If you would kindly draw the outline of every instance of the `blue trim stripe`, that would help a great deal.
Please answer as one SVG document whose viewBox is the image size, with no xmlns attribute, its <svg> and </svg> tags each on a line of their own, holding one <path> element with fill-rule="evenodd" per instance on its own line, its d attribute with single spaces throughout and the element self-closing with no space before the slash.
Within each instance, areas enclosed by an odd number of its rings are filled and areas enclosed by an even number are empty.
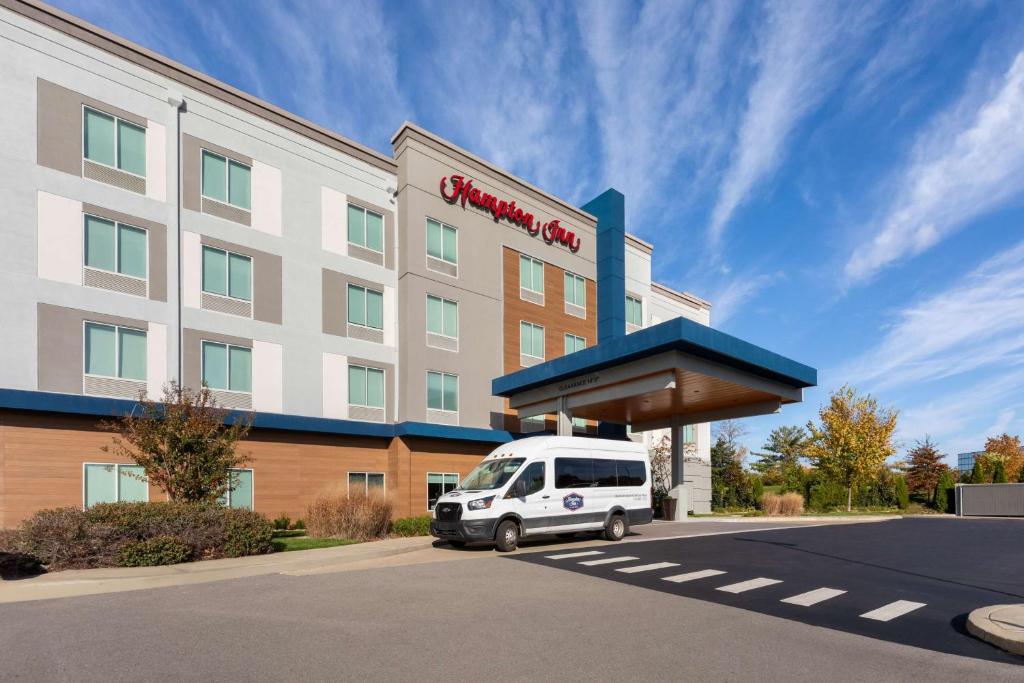
<svg viewBox="0 0 1024 683">
<path fill-rule="evenodd" d="M 671 350 L 677 350 L 799 388 L 817 386 L 817 373 L 815 369 L 735 337 L 685 318 L 679 317 L 616 339 L 601 342 L 596 346 L 548 361 L 492 380 L 492 393 L 496 396 L 508 396 L 556 381 L 596 371 Z"/>
<path fill-rule="evenodd" d="M 254 412 L 253 423 L 254 428 L 382 438 L 413 437 L 501 444 L 513 440 L 513 435 L 507 431 L 416 422 L 388 424 L 261 412 Z M 138 402 L 131 400 L 23 390 L 0 389 L 0 408 L 104 417 L 118 417 L 130 413 L 138 408 Z M 239 418 L 244 413 L 230 412 L 227 421 Z"/>
</svg>

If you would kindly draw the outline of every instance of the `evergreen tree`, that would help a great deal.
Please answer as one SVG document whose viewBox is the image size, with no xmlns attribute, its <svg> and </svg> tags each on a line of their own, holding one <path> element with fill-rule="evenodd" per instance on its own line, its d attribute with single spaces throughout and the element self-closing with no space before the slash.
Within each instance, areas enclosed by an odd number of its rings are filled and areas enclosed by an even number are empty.
<svg viewBox="0 0 1024 683">
<path fill-rule="evenodd" d="M 711 449 L 712 489 L 714 507 L 719 508 L 747 507 L 753 504 L 753 494 L 750 479 L 742 467 L 742 450 L 725 435 L 720 434 Z"/>
<path fill-rule="evenodd" d="M 771 432 L 762 447 L 763 451 L 755 454 L 760 460 L 751 464 L 751 468 L 760 473 L 768 480 L 782 482 L 796 469 L 800 469 L 800 460 L 804 457 L 808 442 L 808 435 L 802 427 L 796 426 L 781 426 Z"/>
<path fill-rule="evenodd" d="M 1007 483 L 1008 479 L 1005 465 L 1003 459 L 1000 458 L 995 460 L 995 464 L 993 470 L 993 476 L 992 483 Z"/>
<path fill-rule="evenodd" d="M 933 499 L 935 509 L 940 512 L 953 512 L 952 508 L 955 503 L 954 499 L 955 484 L 952 475 L 948 469 L 940 474 Z"/>
<path fill-rule="evenodd" d="M 906 510 L 909 504 L 909 492 L 906 480 L 903 476 L 897 476 L 895 479 L 894 486 L 898 509 L 902 510 Z"/>
<path fill-rule="evenodd" d="M 945 456 L 939 451 L 929 437 L 925 436 L 924 441 L 917 441 L 914 448 L 908 452 L 908 464 L 906 476 L 906 483 L 910 492 L 917 494 L 925 494 L 931 501 L 939 478 L 943 471 L 948 469 L 943 460 Z"/>
<path fill-rule="evenodd" d="M 980 459 L 976 458 L 970 476 L 968 483 L 977 484 L 987 483 L 987 477 L 982 463 Z"/>
</svg>

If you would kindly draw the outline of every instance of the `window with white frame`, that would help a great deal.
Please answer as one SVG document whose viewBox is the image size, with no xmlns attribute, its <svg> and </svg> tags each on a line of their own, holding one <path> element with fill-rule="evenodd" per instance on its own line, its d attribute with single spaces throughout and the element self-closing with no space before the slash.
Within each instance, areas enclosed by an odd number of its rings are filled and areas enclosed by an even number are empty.
<svg viewBox="0 0 1024 683">
<path fill-rule="evenodd" d="M 522 289 L 539 294 L 544 294 L 544 273 L 543 262 L 537 259 L 521 254 L 520 257 L 520 284 Z"/>
<path fill-rule="evenodd" d="M 369 495 L 374 492 L 384 493 L 385 477 L 384 473 L 376 472 L 348 472 L 348 489 L 349 495 L 356 494 L 364 494 Z"/>
<path fill-rule="evenodd" d="M 202 195 L 207 198 L 234 206 L 247 211 L 251 209 L 251 168 L 247 165 L 206 150 L 202 150 Z"/>
<path fill-rule="evenodd" d="M 545 357 L 544 352 L 544 327 L 530 322 L 521 321 L 520 326 L 520 351 L 521 355 L 542 359 Z"/>
<path fill-rule="evenodd" d="M 433 510 L 439 498 L 443 495 L 457 488 L 459 481 L 459 473 L 427 473 L 427 490 L 428 510 Z"/>
<path fill-rule="evenodd" d="M 643 324 L 642 303 L 641 299 L 626 295 L 626 320 L 627 324 L 634 325 L 641 328 Z"/>
<path fill-rule="evenodd" d="M 147 230 L 86 214 L 84 218 L 85 224 L 85 266 L 97 269 L 141 279 L 147 278 L 147 261 L 148 255 Z"/>
<path fill-rule="evenodd" d="M 83 505 L 87 508 L 100 503 L 131 502 L 148 502 L 148 480 L 143 467 L 135 465 L 96 463 L 85 463 L 83 473 Z"/>
<path fill-rule="evenodd" d="M 380 253 L 384 252 L 383 215 L 356 205 L 348 204 L 348 243 Z"/>
<path fill-rule="evenodd" d="M 427 218 L 427 255 L 453 265 L 458 265 L 458 255 L 457 228 L 429 218 Z"/>
<path fill-rule="evenodd" d="M 252 301 L 252 259 L 248 256 L 204 245 L 202 249 L 202 288 L 204 292 L 246 301 Z"/>
<path fill-rule="evenodd" d="M 684 444 L 692 444 L 696 442 L 695 433 L 695 425 L 684 425 L 682 431 L 682 439 Z"/>
<path fill-rule="evenodd" d="M 248 393 L 252 391 L 252 352 L 249 348 L 218 342 L 202 341 L 202 382 L 211 389 Z"/>
<path fill-rule="evenodd" d="M 142 177 L 146 176 L 146 154 L 145 129 L 122 119 L 84 106 L 83 135 L 83 157 L 88 160 Z"/>
<path fill-rule="evenodd" d="M 348 284 L 348 323 L 376 329 L 383 329 L 383 293 L 357 285 Z"/>
<path fill-rule="evenodd" d="M 458 335 L 458 306 L 457 302 L 432 295 L 427 295 L 427 332 L 457 339 Z"/>
<path fill-rule="evenodd" d="M 564 275 L 565 299 L 566 303 L 584 308 L 586 307 L 586 294 L 585 279 L 578 275 L 566 271 Z"/>
<path fill-rule="evenodd" d="M 147 380 L 147 331 L 121 326 L 90 322 L 84 324 L 84 370 L 86 375 L 136 380 Z"/>
<path fill-rule="evenodd" d="M 253 469 L 228 469 L 229 486 L 224 495 L 220 498 L 219 503 L 226 507 L 252 510 L 254 497 L 253 480 Z"/>
<path fill-rule="evenodd" d="M 348 365 L 348 401 L 350 405 L 371 408 L 383 409 L 385 405 L 385 373 L 383 369 L 367 367 L 359 365 Z"/>
<path fill-rule="evenodd" d="M 427 371 L 427 409 L 449 412 L 458 412 L 459 396 L 458 375 L 434 371 Z"/>
<path fill-rule="evenodd" d="M 567 333 L 566 332 L 564 340 L 565 344 L 564 351 L 566 355 L 582 350 L 586 347 L 586 342 L 585 338 Z"/>
</svg>

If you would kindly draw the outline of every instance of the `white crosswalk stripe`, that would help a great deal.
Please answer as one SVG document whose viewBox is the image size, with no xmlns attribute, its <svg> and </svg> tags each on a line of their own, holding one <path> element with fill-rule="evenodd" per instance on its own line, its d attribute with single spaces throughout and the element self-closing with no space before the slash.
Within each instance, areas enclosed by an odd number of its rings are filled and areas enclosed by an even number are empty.
<svg viewBox="0 0 1024 683">
<path fill-rule="evenodd" d="M 605 554 L 601 551 L 594 550 L 592 551 L 585 551 L 564 553 L 546 556 L 546 559 L 550 559 L 554 560 L 565 559 L 588 556 L 599 555 Z"/>
<path fill-rule="evenodd" d="M 760 577 L 746 581 L 716 588 L 716 590 L 736 594 L 768 586 L 780 583 L 782 581 L 773 579 Z"/>
<path fill-rule="evenodd" d="M 706 570 L 702 570 L 671 576 L 662 578 L 664 580 L 677 583 L 687 582 L 720 575 L 724 574 L 726 572 L 719 570 L 710 569 Z"/>
<path fill-rule="evenodd" d="M 579 564 L 586 566 L 594 566 L 613 563 L 638 560 L 639 558 L 631 556 L 623 556 L 619 557 L 613 557 L 580 562 Z"/>
<path fill-rule="evenodd" d="M 801 606 L 811 606 L 847 593 L 843 590 L 822 587 L 805 593 L 782 599 L 781 602 Z"/>
<path fill-rule="evenodd" d="M 927 605 L 923 603 L 903 600 L 899 600 L 883 606 L 879 608 L 860 615 L 863 618 L 871 619 L 876 621 L 887 622 Z"/>
<path fill-rule="evenodd" d="M 678 563 L 668 562 L 660 562 L 655 563 L 630 567 L 620 568 L 615 571 L 625 573 L 636 573 L 656 570 L 679 566 Z"/>
</svg>

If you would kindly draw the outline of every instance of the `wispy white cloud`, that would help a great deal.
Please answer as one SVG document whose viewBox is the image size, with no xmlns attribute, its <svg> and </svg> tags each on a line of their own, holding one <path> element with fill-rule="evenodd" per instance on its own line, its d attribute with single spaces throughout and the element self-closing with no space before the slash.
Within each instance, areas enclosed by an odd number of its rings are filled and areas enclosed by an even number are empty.
<svg viewBox="0 0 1024 683">
<path fill-rule="evenodd" d="M 1024 241 L 989 259 L 942 291 L 927 297 L 898 312 L 879 343 L 841 368 L 839 372 L 848 381 L 869 386 L 876 390 L 897 388 L 950 377 L 977 370 L 997 367 L 1010 369 L 1024 365 Z"/>
<path fill-rule="evenodd" d="M 909 162 L 895 176 L 892 204 L 877 223 L 882 227 L 869 241 L 854 248 L 845 266 L 844 274 L 847 284 L 861 283 L 896 262 L 923 252 L 976 219 L 1005 205 L 1024 191 L 1024 51 L 1017 54 L 1009 68 L 980 97 L 974 87 L 918 139 Z"/>
<path fill-rule="evenodd" d="M 713 251 L 720 249 L 724 230 L 736 209 L 748 199 L 752 190 L 775 170 L 785 156 L 787 143 L 797 125 L 833 91 L 837 83 L 836 76 L 853 52 L 852 48 L 870 13 L 870 7 L 859 8 L 857 12 L 843 10 L 834 3 L 792 1 L 769 5 L 757 57 L 758 75 L 748 94 L 745 113 L 737 134 L 736 145 L 731 162 L 723 177 L 708 227 L 708 242 Z"/>
<path fill-rule="evenodd" d="M 782 275 L 769 273 L 755 274 L 748 273 L 740 277 L 733 278 L 721 289 L 710 295 L 712 303 L 712 322 L 715 327 L 721 327 L 730 320 L 743 305 L 757 296 L 780 279 Z"/>
</svg>

